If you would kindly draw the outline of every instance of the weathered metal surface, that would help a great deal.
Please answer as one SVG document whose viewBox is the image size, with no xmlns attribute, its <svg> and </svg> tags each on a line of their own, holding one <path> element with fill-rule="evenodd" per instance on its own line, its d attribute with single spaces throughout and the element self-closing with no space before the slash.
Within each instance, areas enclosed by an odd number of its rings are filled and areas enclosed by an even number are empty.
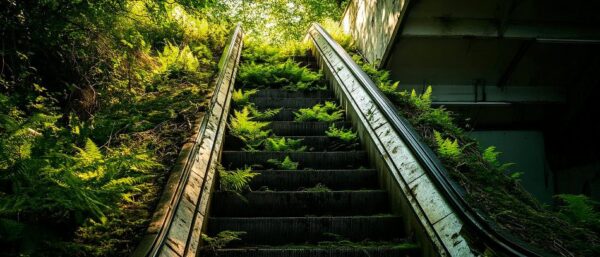
<svg viewBox="0 0 600 257">
<path fill-rule="evenodd" d="M 344 60 L 338 51 L 343 51 L 318 25 L 314 25 L 309 32 L 313 43 L 313 51 L 326 74 L 331 80 L 335 91 L 359 132 L 361 138 L 380 173 L 386 183 L 384 183 L 390 192 L 402 192 L 400 196 L 391 194 L 392 201 L 402 202 L 410 208 L 405 207 L 402 211 L 411 229 L 425 231 L 425 236 L 419 239 L 423 247 L 432 247 L 436 250 L 427 249 L 423 250 L 424 255 L 438 254 L 442 256 L 473 256 L 473 252 L 463 234 L 463 224 L 454 214 L 441 191 L 436 187 L 431 178 L 424 170 L 414 153 L 409 149 L 401 136 L 390 124 L 392 123 L 374 101 L 363 84 L 365 79 L 358 76 L 354 70 L 359 66 L 350 67 L 348 58 Z M 336 44 L 336 50 L 332 44 Z"/>
<path fill-rule="evenodd" d="M 219 153 L 223 139 L 233 86 L 237 72 L 242 46 L 242 35 L 241 26 L 238 25 L 232 33 L 230 41 L 223 54 L 219 63 L 219 74 L 216 81 L 214 90 L 207 112 L 196 121 L 194 128 L 195 133 L 182 148 L 177 163 L 173 168 L 146 235 L 132 256 L 137 257 L 151 257 L 162 256 L 187 257 L 196 256 L 201 237 L 202 229 L 205 225 L 207 209 L 210 195 L 212 191 Z"/>
</svg>

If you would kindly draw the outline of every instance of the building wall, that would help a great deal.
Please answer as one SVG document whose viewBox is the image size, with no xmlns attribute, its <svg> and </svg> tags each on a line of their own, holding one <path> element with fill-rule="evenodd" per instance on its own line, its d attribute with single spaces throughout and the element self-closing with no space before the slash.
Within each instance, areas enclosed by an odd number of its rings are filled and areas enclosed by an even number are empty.
<svg viewBox="0 0 600 257">
<path fill-rule="evenodd" d="M 346 10 L 342 19 L 342 26 L 345 32 L 352 35 L 356 42 L 358 48 L 368 61 L 373 64 L 379 66 L 388 46 L 393 38 L 402 10 L 404 10 L 407 0 L 352 0 Z"/>
</svg>

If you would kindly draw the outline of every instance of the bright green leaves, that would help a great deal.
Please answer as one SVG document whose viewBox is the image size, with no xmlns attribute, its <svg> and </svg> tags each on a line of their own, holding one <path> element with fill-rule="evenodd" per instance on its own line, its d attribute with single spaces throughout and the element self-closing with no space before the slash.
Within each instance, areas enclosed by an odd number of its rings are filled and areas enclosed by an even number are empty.
<svg viewBox="0 0 600 257">
<path fill-rule="evenodd" d="M 457 139 L 443 138 L 440 132 L 436 131 L 434 131 L 434 136 L 437 146 L 437 150 L 439 155 L 444 158 L 456 161 L 458 161 L 462 153 Z"/>
<path fill-rule="evenodd" d="M 242 239 L 239 237 L 247 233 L 246 232 L 240 231 L 232 231 L 226 230 L 218 233 L 215 237 L 211 237 L 205 234 L 202 234 L 202 239 L 204 242 L 203 248 L 208 248 L 206 249 L 214 253 L 217 250 L 222 248 L 226 246 L 233 241 L 238 241 Z"/>
<path fill-rule="evenodd" d="M 321 74 L 312 71 L 305 67 L 302 67 L 292 60 L 288 60 L 282 63 L 273 64 L 265 63 L 245 63 L 241 65 L 238 77 L 238 79 L 242 86 L 262 88 L 262 87 L 283 88 L 294 91 L 301 90 L 319 90 L 320 88 L 317 83 L 321 78 Z"/>
<path fill-rule="evenodd" d="M 252 172 L 251 167 L 246 167 L 242 169 L 237 169 L 234 171 L 226 171 L 223 167 L 219 167 L 218 170 L 219 174 L 220 188 L 223 191 L 228 191 L 237 193 L 241 193 L 245 190 L 249 188 L 249 184 L 252 179 L 260 173 Z"/>
<path fill-rule="evenodd" d="M 334 125 L 336 124 L 331 124 L 327 131 L 326 130 L 326 135 L 329 137 L 338 139 L 346 143 L 351 143 L 356 142 L 358 138 L 357 133 L 352 131 L 352 129 L 338 128 Z"/>
<path fill-rule="evenodd" d="M 597 208 L 599 207 L 599 203 L 583 195 L 560 194 L 555 196 L 556 198 L 560 200 L 559 207 L 559 215 L 564 219 L 572 223 L 582 226 L 592 227 L 597 230 L 600 229 L 600 213 Z"/>
<path fill-rule="evenodd" d="M 298 168 L 299 163 L 297 162 L 292 161 L 292 159 L 288 156 L 286 156 L 283 160 L 273 159 L 269 159 L 267 162 L 272 165 L 276 167 L 277 169 L 288 170 L 297 170 Z"/>
<path fill-rule="evenodd" d="M 234 110 L 234 114 L 231 118 L 230 124 L 229 125 L 230 129 L 230 133 L 243 141 L 246 145 L 248 149 L 253 150 L 257 149 L 269 135 L 271 131 L 266 128 L 269 126 L 269 122 L 264 122 L 254 121 L 252 116 L 250 115 L 250 111 L 248 107 L 244 107 L 241 111 Z"/>
<path fill-rule="evenodd" d="M 333 102 L 327 101 L 323 104 L 317 104 L 311 108 L 301 108 L 298 112 L 294 112 L 295 120 L 296 122 L 315 121 L 330 122 L 337 121 L 343 118 L 343 110 L 340 109 L 338 105 Z"/>
<path fill-rule="evenodd" d="M 250 97 L 258 92 L 258 90 L 256 89 L 252 89 L 243 91 L 242 89 L 237 89 L 239 90 L 233 90 L 232 96 L 231 97 L 233 102 L 238 106 L 245 106 L 249 104 L 250 102 Z"/>
<path fill-rule="evenodd" d="M 167 43 L 163 49 L 162 53 L 158 53 L 158 57 L 157 59 L 160 65 L 156 72 L 161 74 L 168 73 L 170 77 L 177 76 L 177 74 L 187 73 L 191 73 L 196 72 L 200 65 L 198 60 L 190 49 L 190 47 L 186 45 L 185 47 L 181 48 L 178 46 L 171 43 Z"/>
<path fill-rule="evenodd" d="M 293 152 L 300 152 L 305 151 L 307 147 L 302 145 L 302 139 L 293 139 L 282 137 L 278 138 L 267 138 L 265 141 L 265 151 L 270 151 Z"/>
</svg>

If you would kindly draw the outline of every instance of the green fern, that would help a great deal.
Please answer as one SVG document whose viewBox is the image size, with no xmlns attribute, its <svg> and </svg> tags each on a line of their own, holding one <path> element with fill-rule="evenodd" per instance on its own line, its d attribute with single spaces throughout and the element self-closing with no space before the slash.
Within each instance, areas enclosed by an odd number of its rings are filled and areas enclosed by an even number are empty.
<svg viewBox="0 0 600 257">
<path fill-rule="evenodd" d="M 246 106 L 240 111 L 234 110 L 234 114 L 231 118 L 229 126 L 230 130 L 230 133 L 240 139 L 245 143 L 248 150 L 253 150 L 257 149 L 270 134 L 270 130 L 265 128 L 269 126 L 269 122 L 263 122 L 253 121 L 253 117 L 250 116 L 250 109 Z"/>
<path fill-rule="evenodd" d="M 333 102 L 327 101 L 323 104 L 317 104 L 311 108 L 301 108 L 298 112 L 294 112 L 296 122 L 313 121 L 331 122 L 336 121 L 342 119 L 343 115 L 343 111 L 339 109 L 339 107 Z"/>
<path fill-rule="evenodd" d="M 258 120 L 265 120 L 270 119 L 277 115 L 281 110 L 283 108 L 268 109 L 261 111 L 258 110 L 253 103 L 251 103 L 246 105 L 246 106 L 249 110 L 252 117 Z"/>
<path fill-rule="evenodd" d="M 583 226 L 591 226 L 596 229 L 600 229 L 600 213 L 595 209 L 599 206 L 598 202 L 594 201 L 588 197 L 584 195 L 560 194 L 555 196 L 557 198 L 561 201 L 561 205 L 559 207 L 559 214 L 564 219 L 578 225 Z"/>
<path fill-rule="evenodd" d="M 462 153 L 461 149 L 456 139 L 452 140 L 449 138 L 443 138 L 439 132 L 438 131 L 434 131 L 434 135 L 437 146 L 437 150 L 440 155 L 444 158 L 450 159 L 455 161 L 458 160 Z"/>
<path fill-rule="evenodd" d="M 428 86 L 423 94 L 419 95 L 418 95 L 414 89 L 411 92 L 410 97 L 410 101 L 413 105 L 422 110 L 426 110 L 431 107 L 431 101 L 432 87 Z"/>
<path fill-rule="evenodd" d="M 286 152 L 284 151 L 295 152 L 300 152 L 305 151 L 307 147 L 301 144 L 302 140 L 303 139 L 293 139 L 282 137 L 278 138 L 267 138 L 265 141 L 265 151 L 279 151 Z"/>
<path fill-rule="evenodd" d="M 202 234 L 202 239 L 204 242 L 204 247 L 208 248 L 209 250 L 213 252 L 226 246 L 230 243 L 234 241 L 239 241 L 242 235 L 246 234 L 246 232 L 240 231 L 232 231 L 226 230 L 218 233 L 215 237 L 211 237 L 205 234 Z"/>
<path fill-rule="evenodd" d="M 277 159 L 269 159 L 267 162 L 275 166 L 276 168 L 284 170 L 297 170 L 298 166 L 298 162 L 293 162 L 291 158 L 288 156 L 286 156 L 283 161 L 281 161 Z"/>
<path fill-rule="evenodd" d="M 256 176 L 260 174 L 252 171 L 251 167 L 246 167 L 243 169 L 237 169 L 234 171 L 227 171 L 222 167 L 218 167 L 219 176 L 220 182 L 220 189 L 223 191 L 228 191 L 237 193 L 241 193 L 245 190 L 249 188 L 249 182 Z"/>
<path fill-rule="evenodd" d="M 279 88 L 311 90 L 319 86 L 315 83 L 320 80 L 321 74 L 314 72 L 307 68 L 299 66 L 298 63 L 291 60 L 286 61 L 278 64 L 262 63 L 245 63 L 241 65 L 238 79 L 242 85 L 250 87 L 274 87 Z"/>
<path fill-rule="evenodd" d="M 339 139 L 347 143 L 352 143 L 357 141 L 358 137 L 356 132 L 354 132 L 350 129 L 341 128 L 337 128 L 336 129 L 335 124 L 331 124 L 326 132 L 326 136 Z"/>
<path fill-rule="evenodd" d="M 256 89 L 252 89 L 244 91 L 241 89 L 237 89 L 239 90 L 233 90 L 232 95 L 232 101 L 238 106 L 245 106 L 249 104 L 250 102 L 250 97 L 258 92 L 258 90 Z"/>
</svg>

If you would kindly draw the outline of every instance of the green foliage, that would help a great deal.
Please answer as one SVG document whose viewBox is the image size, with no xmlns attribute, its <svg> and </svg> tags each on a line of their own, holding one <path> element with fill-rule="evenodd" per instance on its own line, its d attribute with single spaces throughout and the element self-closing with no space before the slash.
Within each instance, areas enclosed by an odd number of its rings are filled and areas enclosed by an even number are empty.
<svg viewBox="0 0 600 257">
<path fill-rule="evenodd" d="M 230 243 L 234 241 L 239 241 L 242 235 L 246 234 L 246 232 L 240 231 L 232 231 L 226 230 L 218 233 L 215 237 L 211 237 L 205 234 L 202 234 L 202 239 L 206 245 L 202 246 L 205 247 L 212 251 L 215 251 L 222 248 L 226 246 Z"/>
<path fill-rule="evenodd" d="M 241 85 L 247 87 L 268 87 L 281 88 L 281 87 L 292 90 L 317 90 L 321 88 L 317 84 L 321 77 L 321 74 L 312 71 L 306 67 L 302 67 L 297 63 L 291 60 L 288 60 L 284 62 L 275 64 L 263 63 L 256 63 L 252 62 L 242 64 L 239 71 L 238 80 Z"/>
<path fill-rule="evenodd" d="M 331 124 L 326 133 L 328 137 L 336 138 L 341 140 L 347 143 L 351 143 L 356 142 L 358 138 L 357 133 L 352 131 L 352 129 L 338 128 L 335 127 L 335 124 Z"/>
<path fill-rule="evenodd" d="M 254 105 L 255 104 L 251 103 L 245 106 L 249 109 L 249 110 L 252 117 L 258 120 L 265 120 L 270 119 L 276 115 L 280 112 L 282 108 L 266 109 L 262 111 L 258 110 Z"/>
<path fill-rule="evenodd" d="M 183 139 L 190 134 L 190 127 L 200 106 L 204 105 L 210 79 L 216 68 L 215 58 L 221 50 L 228 30 L 226 23 L 216 22 L 190 6 L 151 0 L 133 1 L 125 0 L 73 1 L 10 1 L 0 15 L 3 25 L 3 41 L 19 43 L 8 44 L 2 49 L 3 68 L 0 72 L 0 184 L 0 227 L 11 227 L 14 234 L 8 236 L 2 231 L 0 237 L 0 247 L 6 256 L 129 256 L 142 234 L 140 228 L 146 226 L 166 173 L 175 160 Z"/>
<path fill-rule="evenodd" d="M 428 86 L 426 90 L 423 94 L 419 95 L 418 95 L 414 89 L 411 92 L 410 97 L 409 99 L 412 104 L 419 109 L 424 110 L 425 110 L 429 109 L 431 105 L 431 101 L 432 87 Z"/>
<path fill-rule="evenodd" d="M 331 122 L 339 120 L 343 118 L 343 111 L 333 102 L 327 101 L 323 104 L 317 104 L 311 108 L 301 108 L 298 112 L 294 112 L 296 122 L 313 121 Z"/>
<path fill-rule="evenodd" d="M 306 146 L 302 146 L 302 139 L 293 139 L 282 137 L 278 138 L 267 138 L 265 141 L 265 151 L 270 151 L 293 152 L 301 152 L 306 150 Z"/>
<path fill-rule="evenodd" d="M 256 89 L 252 89 L 244 91 L 241 89 L 237 89 L 239 90 L 233 90 L 232 97 L 232 101 L 238 106 L 245 106 L 249 104 L 250 102 L 250 97 L 258 92 L 258 90 Z"/>
<path fill-rule="evenodd" d="M 181 48 L 171 43 L 167 43 L 164 48 L 162 52 L 158 54 L 157 60 L 160 66 L 154 71 L 160 74 L 167 74 L 167 77 L 176 77 L 180 76 L 179 74 L 191 73 L 196 72 L 200 65 L 198 60 L 190 49 L 190 47 L 186 45 L 185 47 Z"/>
<path fill-rule="evenodd" d="M 455 139 L 453 140 L 449 138 L 443 138 L 440 132 L 436 131 L 434 131 L 434 135 L 437 146 L 437 150 L 439 155 L 444 158 L 457 161 L 461 156 L 462 152 L 457 140 Z"/>
<path fill-rule="evenodd" d="M 241 193 L 245 190 L 249 188 L 248 183 L 256 176 L 261 174 L 252 172 L 251 167 L 246 167 L 243 169 L 237 169 L 234 171 L 226 171 L 223 167 L 218 167 L 219 176 L 220 182 L 220 189 L 224 191 L 234 192 L 237 193 Z"/>
<path fill-rule="evenodd" d="M 222 9 L 216 9 L 217 15 L 226 17 L 234 22 L 241 22 L 247 32 L 248 36 L 258 40 L 262 40 L 270 44 L 282 44 L 289 41 L 300 41 L 305 35 L 307 30 L 313 22 L 321 22 L 328 18 L 337 19 L 341 16 L 344 9 L 344 4 L 348 1 L 333 1 L 329 0 L 323 1 L 289 0 L 287 1 L 223 1 L 221 4 L 223 5 Z"/>
<path fill-rule="evenodd" d="M 555 196 L 561 202 L 558 213 L 564 219 L 570 222 L 579 226 L 590 227 L 596 230 L 600 229 L 600 213 L 597 209 L 599 205 L 598 202 L 594 201 L 587 196 L 583 195 L 560 194 Z"/>
<path fill-rule="evenodd" d="M 303 189 L 302 191 L 311 192 L 331 192 L 332 190 L 323 184 L 319 183 L 313 187 Z"/>
<path fill-rule="evenodd" d="M 298 162 L 293 162 L 291 158 L 288 156 L 286 156 L 283 161 L 282 161 L 275 159 L 269 159 L 267 162 L 270 164 L 274 165 L 276 168 L 284 170 L 297 170 L 298 166 Z"/>
<path fill-rule="evenodd" d="M 253 150 L 257 149 L 270 134 L 270 130 L 265 129 L 269 126 L 269 122 L 264 122 L 254 121 L 252 116 L 250 116 L 250 109 L 246 106 L 240 111 L 234 110 L 234 114 L 231 118 L 229 126 L 231 135 L 235 136 L 243 141 L 246 145 L 248 150 Z"/>
</svg>

